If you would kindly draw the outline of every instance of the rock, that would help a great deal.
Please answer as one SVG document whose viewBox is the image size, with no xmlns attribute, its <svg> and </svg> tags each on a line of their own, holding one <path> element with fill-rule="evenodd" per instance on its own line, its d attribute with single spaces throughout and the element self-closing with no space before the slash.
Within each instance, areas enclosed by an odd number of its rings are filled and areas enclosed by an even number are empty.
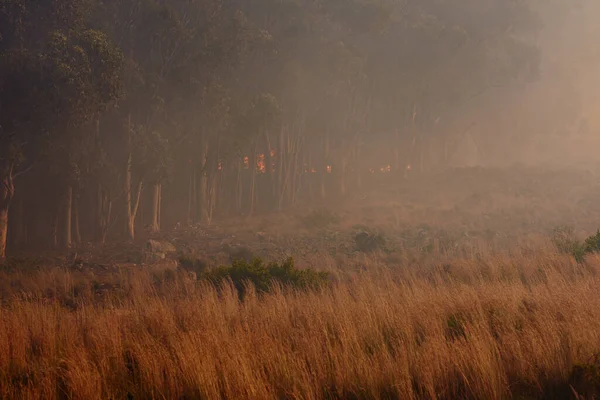
<svg viewBox="0 0 600 400">
<path fill-rule="evenodd" d="M 176 247 L 172 244 L 168 242 L 163 242 L 155 240 L 149 239 L 146 244 L 146 251 L 153 253 L 164 253 L 162 254 L 174 253 L 177 251 Z"/>
</svg>

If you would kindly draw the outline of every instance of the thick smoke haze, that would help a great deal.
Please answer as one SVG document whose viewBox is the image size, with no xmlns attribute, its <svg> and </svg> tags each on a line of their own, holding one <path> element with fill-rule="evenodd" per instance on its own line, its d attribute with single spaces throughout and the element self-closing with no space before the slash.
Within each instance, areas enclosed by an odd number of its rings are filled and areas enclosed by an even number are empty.
<svg viewBox="0 0 600 400">
<path fill-rule="evenodd" d="M 420 178 L 452 167 L 530 165 L 554 166 L 591 165 L 599 162 L 600 53 L 598 49 L 600 5 L 595 1 L 485 0 L 44 0 L 7 0 L 0 3 L 0 183 L 0 258 L 6 253 L 5 242 L 17 247 L 67 247 L 82 241 L 135 240 L 137 231 L 156 234 L 165 226 L 205 223 L 224 217 L 246 216 L 345 200 L 373 189 L 368 185 L 381 177 L 382 186 L 396 188 L 410 177 Z"/>
<path fill-rule="evenodd" d="M 490 165 L 512 163 L 563 165 L 599 163 L 600 157 L 596 150 L 600 144 L 600 50 L 598 43 L 600 39 L 600 3 L 592 0 L 583 0 L 576 2 L 550 1 L 537 3 L 540 25 L 533 38 L 533 42 L 539 47 L 541 59 L 538 78 L 524 86 L 521 90 L 511 90 L 503 92 L 502 88 L 490 91 L 470 109 L 477 126 L 471 131 L 473 138 L 466 141 L 462 152 L 463 158 L 455 163 Z M 490 150 L 477 144 L 491 141 Z"/>
</svg>

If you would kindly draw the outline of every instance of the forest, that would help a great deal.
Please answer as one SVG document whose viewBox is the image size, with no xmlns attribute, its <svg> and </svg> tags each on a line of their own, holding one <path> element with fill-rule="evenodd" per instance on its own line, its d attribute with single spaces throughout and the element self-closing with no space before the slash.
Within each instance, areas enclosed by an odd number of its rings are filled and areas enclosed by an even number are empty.
<svg viewBox="0 0 600 400">
<path fill-rule="evenodd" d="M 177 224 L 210 223 L 214 218 L 281 211 L 302 203 L 344 198 L 363 189 L 373 174 L 388 174 L 392 182 L 448 165 L 463 136 L 474 124 L 479 97 L 494 91 L 519 94 L 527 84 L 539 79 L 541 54 L 535 38 L 542 25 L 539 4 L 533 1 L 475 0 L 443 1 L 421 0 L 4 0 L 0 1 L 0 249 L 0 259 L 11 249 L 67 249 L 84 242 L 133 241 L 140 232 L 157 232 Z M 511 140 L 520 133 L 508 131 L 502 135 L 488 135 L 480 145 L 500 152 L 498 140 Z M 560 5 L 554 5 L 554 15 L 560 14 Z"/>
</svg>

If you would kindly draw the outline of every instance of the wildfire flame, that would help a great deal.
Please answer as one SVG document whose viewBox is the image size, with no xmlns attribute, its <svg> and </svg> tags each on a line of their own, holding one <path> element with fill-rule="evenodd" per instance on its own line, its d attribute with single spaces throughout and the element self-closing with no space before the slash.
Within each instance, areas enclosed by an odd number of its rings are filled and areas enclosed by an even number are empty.
<svg viewBox="0 0 600 400">
<path fill-rule="evenodd" d="M 244 164 L 244 167 L 245 169 L 249 169 L 249 157 L 247 156 L 245 156 L 243 160 Z"/>
<path fill-rule="evenodd" d="M 332 171 L 332 167 L 331 165 L 327 165 L 326 167 L 326 171 L 327 173 L 331 173 Z"/>
<path fill-rule="evenodd" d="M 265 173 L 266 171 L 265 159 L 265 155 L 264 154 L 260 154 L 258 157 L 257 164 L 257 168 L 260 173 Z"/>
</svg>

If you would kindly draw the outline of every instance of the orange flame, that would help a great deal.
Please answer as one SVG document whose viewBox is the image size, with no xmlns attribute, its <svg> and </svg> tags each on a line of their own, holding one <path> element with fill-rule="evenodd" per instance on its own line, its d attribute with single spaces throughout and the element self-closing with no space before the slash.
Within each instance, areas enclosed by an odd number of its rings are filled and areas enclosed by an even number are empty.
<svg viewBox="0 0 600 400">
<path fill-rule="evenodd" d="M 265 160 L 265 156 L 264 154 L 260 154 L 258 157 L 257 163 L 257 167 L 260 173 L 265 173 L 266 171 Z"/>
<path fill-rule="evenodd" d="M 327 165 L 326 167 L 326 171 L 327 173 L 331 173 L 332 171 L 332 167 L 331 165 Z"/>
<path fill-rule="evenodd" d="M 244 167 L 245 169 L 249 169 L 249 157 L 247 156 L 245 156 L 243 160 L 244 164 Z"/>
</svg>

